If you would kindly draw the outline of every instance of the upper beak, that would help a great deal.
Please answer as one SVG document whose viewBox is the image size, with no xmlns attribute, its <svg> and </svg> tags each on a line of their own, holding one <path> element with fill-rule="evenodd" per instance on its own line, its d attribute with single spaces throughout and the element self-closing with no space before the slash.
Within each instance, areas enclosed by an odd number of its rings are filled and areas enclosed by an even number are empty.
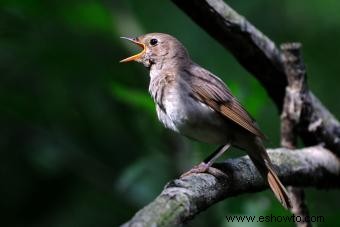
<svg viewBox="0 0 340 227">
<path fill-rule="evenodd" d="M 124 59 L 119 62 L 123 63 L 121 62 L 127 62 L 135 60 L 137 60 L 145 53 L 146 49 L 146 48 L 145 44 L 142 43 L 137 41 L 135 38 L 121 37 L 120 38 L 128 40 L 143 48 L 143 50 L 139 53 L 132 56 Z"/>
</svg>

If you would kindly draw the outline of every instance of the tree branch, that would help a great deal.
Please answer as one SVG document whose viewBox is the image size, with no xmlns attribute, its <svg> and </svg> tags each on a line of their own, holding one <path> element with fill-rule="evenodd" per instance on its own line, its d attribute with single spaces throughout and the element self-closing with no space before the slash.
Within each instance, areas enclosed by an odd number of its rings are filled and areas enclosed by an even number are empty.
<svg viewBox="0 0 340 227">
<path fill-rule="evenodd" d="M 284 100 L 283 108 L 281 116 L 281 146 L 292 149 L 295 149 L 297 145 L 297 138 L 296 127 L 300 121 L 301 113 L 304 107 L 303 96 L 307 89 L 306 71 L 301 52 L 301 43 L 289 43 L 281 45 L 281 49 L 283 52 L 285 67 L 285 71 L 287 76 L 288 84 L 286 88 L 286 94 Z M 296 226 L 301 227 L 312 227 L 311 221 L 307 218 L 309 215 L 309 211 L 304 199 L 305 199 L 305 194 L 303 188 L 289 186 L 287 189 L 289 191 L 292 204 L 292 208 L 291 210 L 294 215 L 302 217 L 302 222 L 296 222 Z"/>
<path fill-rule="evenodd" d="M 303 98 L 304 92 L 307 92 L 306 72 L 305 68 L 300 51 L 301 45 L 300 43 L 288 43 L 280 46 L 283 52 L 285 67 L 285 71 L 287 76 L 288 82 L 286 90 L 281 118 L 281 146 L 292 149 L 295 149 L 297 144 L 297 136 L 296 127 L 300 120 L 303 107 Z"/>
<path fill-rule="evenodd" d="M 171 181 L 155 200 L 135 214 L 133 218 L 122 226 L 132 226 L 175 226 L 180 225 L 191 219 L 196 215 L 209 207 L 215 203 L 229 197 L 240 195 L 251 192 L 263 191 L 267 186 L 248 157 L 248 155 L 240 158 L 228 160 L 215 166 L 227 174 L 228 178 L 216 178 L 209 174 L 195 174 L 184 178 Z M 340 161 L 336 156 L 321 146 L 301 149 L 297 151 L 281 148 L 268 151 L 269 155 L 275 166 L 281 166 L 278 169 L 278 174 L 283 183 L 295 186 L 311 186 L 319 188 L 329 188 L 340 187 Z"/>
<path fill-rule="evenodd" d="M 281 52 L 271 40 L 230 7 L 222 0 L 171 0 L 200 26 L 204 29 L 222 45 L 231 52 L 240 64 L 258 79 L 281 112 L 287 84 L 287 79 L 284 67 L 284 60 Z M 322 104 L 311 92 L 307 92 L 304 97 L 305 107 L 301 114 L 301 118 L 297 128 L 299 134 L 306 145 L 314 145 L 323 142 L 327 148 L 331 150 L 340 156 L 340 125 L 338 121 Z"/>
</svg>

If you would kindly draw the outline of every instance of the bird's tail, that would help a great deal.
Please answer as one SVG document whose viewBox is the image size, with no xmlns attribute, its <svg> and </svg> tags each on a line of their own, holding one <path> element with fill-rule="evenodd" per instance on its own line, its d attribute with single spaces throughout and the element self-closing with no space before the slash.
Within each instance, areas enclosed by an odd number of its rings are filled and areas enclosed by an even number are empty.
<svg viewBox="0 0 340 227">
<path fill-rule="evenodd" d="M 255 151 L 253 146 L 252 152 L 248 150 L 248 152 L 249 156 L 260 173 L 264 179 L 266 179 L 271 189 L 279 201 L 286 209 L 290 209 L 291 208 L 291 204 L 289 196 L 287 191 L 279 179 L 275 171 L 268 155 L 261 141 L 257 138 L 256 141 L 256 149 Z"/>
<path fill-rule="evenodd" d="M 286 209 L 291 209 L 291 205 L 289 196 L 288 195 L 287 191 L 280 181 L 277 175 L 273 169 L 268 167 L 267 180 L 270 187 L 274 193 L 276 197 L 280 202 Z"/>
</svg>

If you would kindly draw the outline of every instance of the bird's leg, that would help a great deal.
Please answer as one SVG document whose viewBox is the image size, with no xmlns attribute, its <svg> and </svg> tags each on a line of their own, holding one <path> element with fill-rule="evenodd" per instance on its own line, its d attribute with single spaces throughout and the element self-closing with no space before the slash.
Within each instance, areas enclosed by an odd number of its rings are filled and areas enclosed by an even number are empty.
<svg viewBox="0 0 340 227">
<path fill-rule="evenodd" d="M 207 172 L 215 176 L 218 175 L 225 175 L 223 172 L 215 168 L 211 167 L 212 164 L 227 150 L 230 146 L 230 144 L 229 143 L 219 147 L 202 162 L 199 165 L 195 166 L 190 170 L 181 175 L 181 178 L 196 173 L 202 173 Z"/>
</svg>

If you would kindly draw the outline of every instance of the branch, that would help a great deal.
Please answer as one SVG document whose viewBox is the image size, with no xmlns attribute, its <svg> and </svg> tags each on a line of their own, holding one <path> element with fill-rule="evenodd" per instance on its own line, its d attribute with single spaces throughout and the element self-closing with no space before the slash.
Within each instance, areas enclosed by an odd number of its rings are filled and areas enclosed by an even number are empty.
<svg viewBox="0 0 340 227">
<path fill-rule="evenodd" d="M 285 65 L 285 70 L 287 77 L 288 83 L 284 100 L 283 109 L 281 116 L 281 145 L 286 148 L 295 149 L 297 145 L 297 139 L 296 126 L 300 122 L 301 113 L 304 107 L 303 97 L 305 92 L 307 92 L 306 70 L 301 53 L 301 43 L 289 43 L 281 45 L 283 53 Z M 292 213 L 296 216 L 303 217 L 301 222 L 296 222 L 296 226 L 301 227 L 311 227 L 311 221 L 307 218 L 309 215 L 309 211 L 304 199 L 305 195 L 304 190 L 301 188 L 289 186 L 287 189 L 289 191 L 292 204 Z"/>
<path fill-rule="evenodd" d="M 284 60 L 281 52 L 271 40 L 258 30 L 243 17 L 226 4 L 223 0 L 171 0 L 181 9 L 213 37 L 223 46 L 231 52 L 241 65 L 257 78 L 267 91 L 281 113 L 287 83 L 287 79 L 284 68 Z M 314 145 L 323 142 L 327 148 L 331 150 L 340 156 L 340 124 L 337 119 L 333 116 L 311 92 L 307 92 L 304 97 L 305 107 L 301 114 L 301 118 L 297 128 L 299 134 L 306 145 Z"/>
<path fill-rule="evenodd" d="M 176 226 L 184 223 L 192 218 L 215 203 L 229 197 L 240 195 L 251 192 L 263 191 L 267 186 L 248 157 L 248 155 L 240 158 L 233 159 L 214 165 L 227 174 L 228 178 L 216 178 L 209 174 L 196 174 L 180 179 L 175 180 L 170 182 L 155 200 L 135 214 L 133 218 L 122 226 L 124 227 L 133 226 Z M 279 166 L 278 171 L 279 176 L 283 183 L 295 186 L 311 186 L 319 188 L 325 188 L 340 187 L 340 162 L 336 156 L 321 146 L 300 149 L 296 151 L 283 148 L 268 150 L 271 159 L 275 166 Z"/>
<path fill-rule="evenodd" d="M 300 51 L 301 47 L 301 43 L 289 43 L 281 45 L 283 53 L 285 66 L 285 70 L 288 80 L 288 84 L 286 88 L 286 92 L 284 100 L 283 108 L 281 116 L 281 145 L 286 148 L 295 149 L 297 144 L 297 139 L 296 126 L 299 122 L 301 117 L 301 113 L 303 108 L 303 97 L 305 92 L 307 92 L 306 72 L 305 67 Z"/>
</svg>

